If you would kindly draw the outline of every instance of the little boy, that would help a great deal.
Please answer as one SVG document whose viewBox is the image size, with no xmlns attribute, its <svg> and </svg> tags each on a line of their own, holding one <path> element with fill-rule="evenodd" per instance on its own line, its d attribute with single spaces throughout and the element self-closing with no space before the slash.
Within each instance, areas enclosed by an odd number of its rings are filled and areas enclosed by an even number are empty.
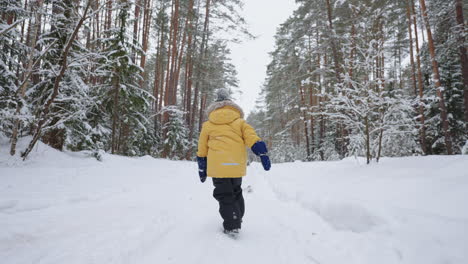
<svg viewBox="0 0 468 264">
<path fill-rule="evenodd" d="M 258 156 L 260 156 L 262 164 L 265 170 L 269 171 L 271 164 L 267 152 L 266 144 L 258 137 L 255 131 L 244 119 L 244 114 L 242 110 L 238 105 L 231 101 L 229 93 L 226 89 L 218 89 L 216 96 L 216 101 L 207 108 L 208 121 L 204 122 L 198 144 L 197 158 L 199 170 L 199 174 L 201 182 L 205 182 L 207 176 L 212 177 L 215 188 L 213 194 L 214 198 L 219 202 L 219 211 L 223 220 L 224 232 L 228 234 L 236 234 L 240 230 L 245 208 L 241 185 L 242 181 L 242 177 L 246 175 L 247 152 L 245 146 L 249 147 Z"/>
</svg>

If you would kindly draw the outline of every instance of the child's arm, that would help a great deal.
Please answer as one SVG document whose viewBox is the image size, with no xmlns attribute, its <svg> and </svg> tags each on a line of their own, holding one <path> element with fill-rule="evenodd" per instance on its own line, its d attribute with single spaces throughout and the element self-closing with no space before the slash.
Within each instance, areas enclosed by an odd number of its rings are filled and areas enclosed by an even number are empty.
<svg viewBox="0 0 468 264">
<path fill-rule="evenodd" d="M 243 126 L 243 135 L 245 144 L 258 156 L 260 156 L 261 161 L 263 166 L 265 170 L 269 171 L 271 167 L 271 163 L 267 154 L 268 151 L 265 142 L 261 141 L 261 140 L 257 135 L 254 129 L 248 124 L 244 121 Z"/>
<path fill-rule="evenodd" d="M 198 143 L 197 159 L 199 174 L 200 179 L 202 183 L 205 182 L 207 175 L 207 164 L 208 144 L 208 134 L 207 130 L 203 124 Z"/>
<path fill-rule="evenodd" d="M 208 151 L 208 135 L 207 130 L 205 126 L 205 124 L 203 124 L 201 132 L 199 137 L 198 146 L 197 156 L 200 157 L 207 157 Z"/>
<path fill-rule="evenodd" d="M 261 141 L 261 138 L 259 137 L 258 136 L 253 128 L 248 123 L 244 121 L 242 127 L 242 131 L 245 145 L 250 148 L 258 141 Z"/>
</svg>

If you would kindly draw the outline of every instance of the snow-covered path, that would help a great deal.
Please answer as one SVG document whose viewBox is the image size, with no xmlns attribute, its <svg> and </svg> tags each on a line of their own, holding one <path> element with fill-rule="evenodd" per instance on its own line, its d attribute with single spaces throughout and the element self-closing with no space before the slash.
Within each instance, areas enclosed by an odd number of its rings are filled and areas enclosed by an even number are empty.
<svg viewBox="0 0 468 264">
<path fill-rule="evenodd" d="M 381 164 L 366 166 L 353 159 L 336 162 L 294 163 L 277 165 L 269 172 L 264 172 L 259 164 L 251 164 L 243 184 L 246 203 L 246 212 L 241 236 L 236 241 L 222 234 L 216 201 L 211 197 L 212 189 L 211 181 L 201 184 L 196 176 L 196 163 L 159 160 L 146 157 L 136 159 L 105 155 L 102 163 L 79 154 L 59 153 L 42 145 L 30 160 L 23 164 L 8 158 L 4 152 L 0 153 L 0 260 L 6 264 L 39 263 L 152 263 L 354 263 L 358 264 L 369 263 L 465 263 L 468 258 L 468 211 L 465 206 L 468 199 L 468 156 L 384 159 Z"/>
</svg>

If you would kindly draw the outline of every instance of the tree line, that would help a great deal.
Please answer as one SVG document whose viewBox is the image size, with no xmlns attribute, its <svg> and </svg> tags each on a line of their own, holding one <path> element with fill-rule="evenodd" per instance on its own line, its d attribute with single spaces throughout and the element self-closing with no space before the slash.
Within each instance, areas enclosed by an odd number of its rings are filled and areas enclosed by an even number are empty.
<svg viewBox="0 0 468 264">
<path fill-rule="evenodd" d="M 275 46 L 267 72 L 267 77 L 255 111 L 248 120 L 260 129 L 272 147 L 272 159 L 277 162 L 297 160 L 334 160 L 356 155 L 365 156 L 368 163 L 383 156 L 458 154 L 468 148 L 468 62 L 466 50 L 466 2 L 458 0 L 297 0 L 297 9 L 278 29 L 275 38 Z"/>
<path fill-rule="evenodd" d="M 148 155 L 177 159 L 187 159 L 192 158 L 196 141 L 204 116 L 204 110 L 212 99 L 213 89 L 222 88 L 236 91 L 238 84 L 235 68 L 230 61 L 227 43 L 251 36 L 246 29 L 244 20 L 239 14 L 243 4 L 241 0 L 0 0 L 0 136 L 10 140 L 10 155 L 21 155 L 25 160 L 39 140 L 57 149 L 84 150 L 99 158 L 101 151 L 130 156 Z M 18 138 L 27 137 L 29 144 L 25 149 L 17 149 Z"/>
</svg>

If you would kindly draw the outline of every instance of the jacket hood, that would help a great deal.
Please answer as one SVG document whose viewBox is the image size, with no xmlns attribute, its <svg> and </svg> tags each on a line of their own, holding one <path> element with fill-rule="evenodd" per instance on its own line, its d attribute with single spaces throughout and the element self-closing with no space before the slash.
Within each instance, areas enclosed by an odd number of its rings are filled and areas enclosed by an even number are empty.
<svg viewBox="0 0 468 264">
<path fill-rule="evenodd" d="M 206 113 L 209 121 L 216 124 L 225 124 L 230 123 L 239 118 L 244 118 L 244 113 L 240 106 L 229 100 L 223 100 L 225 101 L 214 102 L 207 108 Z"/>
</svg>

